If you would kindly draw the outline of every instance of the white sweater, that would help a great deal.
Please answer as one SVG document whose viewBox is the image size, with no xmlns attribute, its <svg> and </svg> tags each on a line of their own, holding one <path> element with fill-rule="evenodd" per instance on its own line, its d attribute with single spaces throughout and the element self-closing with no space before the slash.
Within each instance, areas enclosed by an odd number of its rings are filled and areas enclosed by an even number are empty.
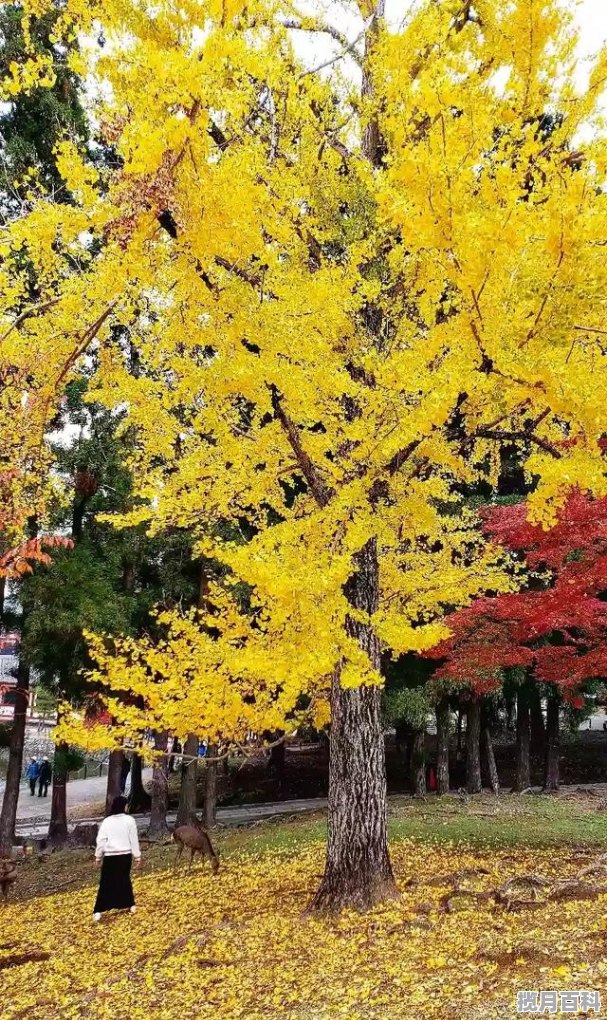
<svg viewBox="0 0 607 1020">
<path fill-rule="evenodd" d="M 137 826 L 134 818 L 126 814 L 108 816 L 102 821 L 98 831 L 96 846 L 96 859 L 100 860 L 104 855 L 115 855 L 132 853 L 133 857 L 139 859 L 141 855 L 138 838 Z"/>
</svg>

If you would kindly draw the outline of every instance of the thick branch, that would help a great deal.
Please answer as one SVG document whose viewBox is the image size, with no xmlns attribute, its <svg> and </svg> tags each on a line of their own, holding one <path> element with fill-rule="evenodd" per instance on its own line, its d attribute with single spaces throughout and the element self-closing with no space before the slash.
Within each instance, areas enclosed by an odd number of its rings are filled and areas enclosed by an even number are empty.
<svg viewBox="0 0 607 1020">
<path fill-rule="evenodd" d="M 272 407 L 276 418 L 280 423 L 285 433 L 289 443 L 295 455 L 298 466 L 302 473 L 317 504 L 321 507 L 327 506 L 334 494 L 333 490 L 326 485 L 303 445 L 298 427 L 287 414 L 282 405 L 282 399 L 275 385 L 269 385 L 271 395 Z"/>
<path fill-rule="evenodd" d="M 553 445 L 541 437 L 537 436 L 534 432 L 525 430 L 519 431 L 495 430 L 480 428 L 469 438 L 468 442 L 472 442 L 476 438 L 481 438 L 507 442 L 526 441 L 536 445 L 552 456 L 556 459 L 561 459 L 562 455 L 560 451 Z"/>
</svg>

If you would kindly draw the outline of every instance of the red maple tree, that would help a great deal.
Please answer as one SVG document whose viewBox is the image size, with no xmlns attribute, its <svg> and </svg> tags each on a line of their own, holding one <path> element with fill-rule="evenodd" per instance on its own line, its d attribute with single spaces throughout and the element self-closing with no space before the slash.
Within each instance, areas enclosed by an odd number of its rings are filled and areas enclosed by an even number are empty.
<svg viewBox="0 0 607 1020">
<path fill-rule="evenodd" d="M 434 658 L 444 660 L 437 671 L 436 677 L 465 684 L 478 694 L 488 693 L 500 685 L 501 669 L 517 666 L 525 667 L 536 680 L 556 685 L 566 700 L 579 708 L 582 685 L 589 680 L 607 676 L 607 499 L 593 499 L 575 490 L 570 496 L 555 527 L 547 531 L 528 522 L 526 503 L 490 509 L 484 512 L 484 527 L 488 535 L 511 550 L 514 556 L 524 556 L 529 571 L 527 586 L 522 592 L 479 599 L 471 606 L 455 613 L 448 619 L 452 635 L 428 653 Z"/>
</svg>

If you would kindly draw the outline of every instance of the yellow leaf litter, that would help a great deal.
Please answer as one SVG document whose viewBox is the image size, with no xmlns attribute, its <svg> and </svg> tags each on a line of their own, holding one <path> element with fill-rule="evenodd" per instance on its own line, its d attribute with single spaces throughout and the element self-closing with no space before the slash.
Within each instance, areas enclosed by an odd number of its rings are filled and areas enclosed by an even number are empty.
<svg viewBox="0 0 607 1020">
<path fill-rule="evenodd" d="M 606 896 L 584 901 L 540 903 L 534 907 L 511 911 L 488 900 L 461 897 L 450 913 L 439 910 L 457 871 L 486 868 L 467 885 L 480 892 L 495 888 L 514 876 L 532 873 L 548 879 L 573 877 L 594 855 L 562 850 L 479 850 L 452 844 L 431 845 L 402 841 L 393 846 L 393 863 L 403 899 L 363 915 L 347 913 L 331 920 L 302 915 L 322 872 L 324 848 L 318 841 L 294 853 L 292 849 L 228 857 L 216 878 L 203 866 L 175 875 L 169 871 L 135 877 L 138 914 L 106 914 L 100 924 L 92 923 L 93 886 L 0 907 L 0 1015 L 3 1020 L 74 1020 L 89 1017 L 99 1020 L 350 1020 L 504 1020 L 516 1017 L 516 991 L 523 989 L 599 989 L 607 1005 Z"/>
</svg>

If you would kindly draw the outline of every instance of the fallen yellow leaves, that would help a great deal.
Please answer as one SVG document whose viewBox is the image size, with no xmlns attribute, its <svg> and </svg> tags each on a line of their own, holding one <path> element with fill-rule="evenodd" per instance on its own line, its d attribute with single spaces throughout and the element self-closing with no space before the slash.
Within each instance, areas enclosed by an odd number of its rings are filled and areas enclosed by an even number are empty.
<svg viewBox="0 0 607 1020">
<path fill-rule="evenodd" d="M 323 846 L 315 842 L 295 854 L 293 850 L 227 857 L 217 878 L 205 868 L 175 876 L 169 871 L 137 878 L 138 915 L 107 915 L 99 926 L 92 923 L 93 888 L 10 904 L 0 914 L 0 998 L 3 1020 L 77 1020 L 90 1016 L 98 1020 L 280 1020 L 414 1020 L 453 1020 L 460 1017 L 490 1020 L 516 1017 L 516 991 L 527 988 L 595 988 L 605 993 L 605 895 L 589 901 L 542 902 L 534 909 L 509 910 L 481 894 L 519 876 L 571 879 L 593 858 L 591 852 L 503 850 L 483 852 L 449 844 L 434 846 L 404 841 L 393 846 L 393 862 L 403 894 L 401 901 L 359 916 L 348 912 L 333 920 L 302 916 L 322 869 Z M 475 870 L 480 899 L 458 900 L 447 913 L 440 907 L 453 884 L 453 874 Z"/>
</svg>

